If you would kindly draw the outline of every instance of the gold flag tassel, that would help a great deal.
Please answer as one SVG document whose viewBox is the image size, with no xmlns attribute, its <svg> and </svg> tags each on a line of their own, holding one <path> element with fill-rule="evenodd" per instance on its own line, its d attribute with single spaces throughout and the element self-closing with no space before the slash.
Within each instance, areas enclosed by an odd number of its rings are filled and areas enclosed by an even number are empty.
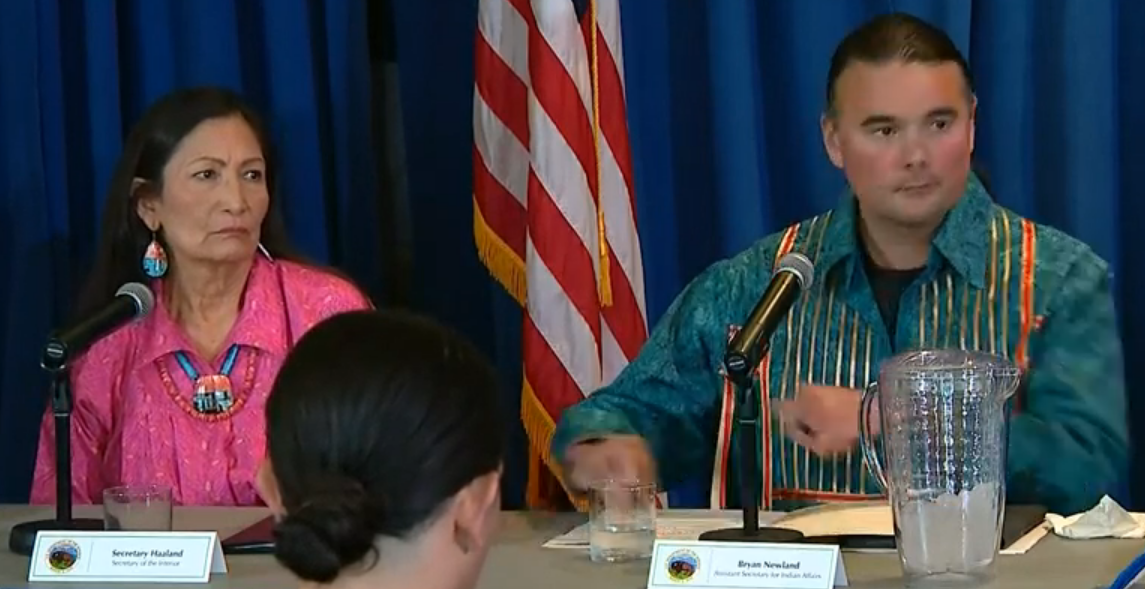
<svg viewBox="0 0 1145 589">
<path fill-rule="evenodd" d="M 609 266 L 609 246 L 607 240 L 603 207 L 604 195 L 601 190 L 600 126 L 599 103 L 599 58 L 597 38 L 597 0 L 589 0 L 590 14 L 590 65 L 592 89 L 593 130 L 594 152 L 596 164 L 597 186 L 597 208 L 599 260 L 599 279 L 598 283 L 599 299 L 602 307 L 611 306 L 613 302 Z"/>
</svg>

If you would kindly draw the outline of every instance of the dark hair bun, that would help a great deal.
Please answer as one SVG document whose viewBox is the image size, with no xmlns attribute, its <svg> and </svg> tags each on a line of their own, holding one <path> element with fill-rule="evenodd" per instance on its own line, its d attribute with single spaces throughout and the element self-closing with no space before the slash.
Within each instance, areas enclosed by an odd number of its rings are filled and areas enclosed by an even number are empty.
<svg viewBox="0 0 1145 589">
<path fill-rule="evenodd" d="M 297 575 L 300 579 L 322 583 L 332 582 L 343 568 L 359 562 L 375 549 L 377 531 L 384 518 L 381 506 L 367 496 L 361 485 L 355 482 L 346 481 L 311 495 L 310 499 L 282 519 L 275 527 L 275 554 L 278 561 Z"/>
</svg>

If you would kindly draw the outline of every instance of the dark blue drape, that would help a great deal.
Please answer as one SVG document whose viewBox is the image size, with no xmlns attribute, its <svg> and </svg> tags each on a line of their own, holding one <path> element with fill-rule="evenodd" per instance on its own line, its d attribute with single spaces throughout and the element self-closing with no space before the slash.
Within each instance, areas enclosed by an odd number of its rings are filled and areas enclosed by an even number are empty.
<svg viewBox="0 0 1145 589">
<path fill-rule="evenodd" d="M 279 194 L 291 234 L 300 252 L 316 261 L 339 265 L 371 293 L 379 292 L 381 280 L 373 148 L 369 136 L 370 84 L 365 1 L 318 2 L 299 0 L 7 0 L 0 23 L 0 265 L 0 429 L 0 442 L 5 458 L 0 464 L 0 501 L 23 501 L 27 496 L 37 431 L 47 385 L 37 367 L 39 345 L 49 330 L 67 315 L 78 280 L 90 265 L 102 199 L 126 131 L 148 105 L 161 95 L 180 86 L 215 84 L 241 90 L 266 117 L 275 134 L 281 172 Z"/>
<path fill-rule="evenodd" d="M 621 4 L 630 128 L 650 319 L 655 321 L 685 284 L 707 264 L 741 250 L 757 238 L 833 205 L 844 180 L 824 156 L 818 127 L 830 54 L 847 31 L 878 13 L 894 9 L 912 12 L 945 28 L 972 63 L 979 97 L 977 159 L 989 174 L 998 200 L 1022 214 L 1064 230 L 1087 242 L 1114 265 L 1120 302 L 1145 285 L 1145 265 L 1133 248 L 1134 221 L 1145 211 L 1145 184 L 1136 167 L 1145 161 L 1145 84 L 1144 3 L 1133 0 L 967 0 L 709 1 L 624 0 Z M 471 148 L 472 62 L 476 1 L 442 12 L 432 3 L 410 1 L 395 5 L 414 232 L 419 236 L 418 282 L 423 303 L 477 336 L 502 359 L 508 395 L 514 400 L 519 374 L 519 314 L 482 272 L 472 246 L 468 160 Z M 1127 356 L 1131 361 L 1145 350 L 1145 316 L 1126 303 L 1120 307 Z M 1140 388 L 1130 377 L 1131 422 L 1141 422 L 1145 409 L 1134 399 Z M 430 243 L 446 253 L 425 254 Z M 457 306 L 457 293 L 464 293 L 464 310 Z"/>
<path fill-rule="evenodd" d="M 472 91 L 474 79 L 473 44 L 475 40 L 477 8 L 476 0 L 450 3 L 450 10 L 440 10 L 438 4 L 416 0 L 394 0 L 392 4 L 399 78 L 406 167 L 406 188 L 414 270 L 410 298 L 415 309 L 445 321 L 476 342 L 496 363 L 504 392 L 504 420 L 508 426 L 509 454 L 507 458 L 504 494 L 508 507 L 523 504 L 526 442 L 518 415 L 521 386 L 521 348 L 522 318 L 520 308 L 508 294 L 493 285 L 475 253 L 471 185 L 472 165 Z"/>
</svg>

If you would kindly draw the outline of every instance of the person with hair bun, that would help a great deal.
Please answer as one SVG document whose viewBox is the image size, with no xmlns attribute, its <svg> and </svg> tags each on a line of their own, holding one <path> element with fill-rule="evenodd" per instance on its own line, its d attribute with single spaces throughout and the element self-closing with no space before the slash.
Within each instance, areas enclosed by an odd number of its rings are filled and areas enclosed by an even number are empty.
<svg viewBox="0 0 1145 589">
<path fill-rule="evenodd" d="M 337 587 L 468 589 L 474 587 L 499 521 L 503 439 L 496 381 L 490 364 L 462 337 L 428 320 L 395 311 L 356 311 L 333 316 L 308 331 L 287 357 L 273 386 L 266 408 L 268 457 L 258 476 L 260 492 L 278 519 L 275 530 L 276 558 L 302 580 Z"/>
</svg>

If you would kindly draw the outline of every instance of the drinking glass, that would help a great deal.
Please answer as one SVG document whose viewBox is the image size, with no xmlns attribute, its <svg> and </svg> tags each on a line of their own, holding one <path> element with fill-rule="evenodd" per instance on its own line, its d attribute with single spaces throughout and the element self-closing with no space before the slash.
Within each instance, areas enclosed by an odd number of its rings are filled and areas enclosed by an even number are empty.
<svg viewBox="0 0 1145 589">
<path fill-rule="evenodd" d="M 591 560 L 595 562 L 623 562 L 651 557 L 652 550 L 656 535 L 656 483 L 637 481 L 602 480 L 589 485 L 589 539 Z"/>
<path fill-rule="evenodd" d="M 170 487 L 158 485 L 130 485 L 108 488 L 103 493 L 103 502 L 105 529 L 113 531 L 172 531 L 172 491 Z"/>
</svg>

